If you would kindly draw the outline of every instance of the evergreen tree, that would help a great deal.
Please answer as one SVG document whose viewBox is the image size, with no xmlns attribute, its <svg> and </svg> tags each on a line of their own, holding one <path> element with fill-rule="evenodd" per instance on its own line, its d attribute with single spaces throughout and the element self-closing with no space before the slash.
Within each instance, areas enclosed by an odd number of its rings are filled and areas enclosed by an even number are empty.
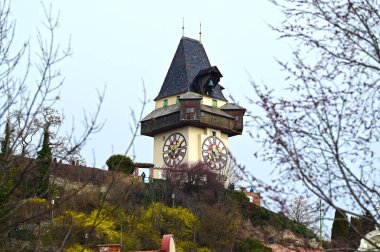
<svg viewBox="0 0 380 252">
<path fill-rule="evenodd" d="M 11 130 L 9 121 L 8 120 L 5 126 L 4 135 L 4 136 L 1 142 L 1 157 L 7 157 L 10 153 L 10 148 L 11 134 Z"/>
<path fill-rule="evenodd" d="M 373 218 L 368 210 L 366 210 L 364 214 L 360 219 L 363 235 L 363 236 L 368 233 L 374 230 L 375 230 L 375 223 L 373 219 Z"/>
<path fill-rule="evenodd" d="M 40 160 L 51 160 L 52 156 L 52 151 L 50 145 L 50 134 L 48 128 L 45 128 L 44 131 L 42 146 L 41 150 L 37 152 L 37 158 Z"/>
<path fill-rule="evenodd" d="M 356 248 L 359 246 L 361 238 L 364 236 L 362 231 L 361 222 L 359 218 L 351 216 L 349 229 L 348 230 L 348 237 L 350 241 L 351 247 Z"/>
<path fill-rule="evenodd" d="M 42 146 L 41 150 L 37 152 L 37 196 L 42 197 L 46 197 L 47 195 L 49 183 L 49 170 L 51 165 L 52 159 L 52 151 L 50 145 L 50 135 L 48 126 L 44 128 L 44 132 Z"/>
<path fill-rule="evenodd" d="M 348 238 L 348 234 L 349 224 L 345 212 L 339 209 L 336 209 L 333 223 L 332 227 L 331 236 L 331 240 L 334 241 L 340 240 Z"/>
<path fill-rule="evenodd" d="M 7 158 L 11 153 L 10 147 L 11 137 L 11 129 L 9 121 L 7 121 L 4 132 L 4 136 L 1 141 L 0 164 L 0 179 L 1 177 L 0 186 L 0 216 L 4 216 L 8 213 L 6 205 L 8 202 L 11 191 L 13 187 L 13 178 L 12 171 L 9 166 L 9 162 L 7 162 Z M 7 218 L 2 218 L 3 222 Z"/>
</svg>

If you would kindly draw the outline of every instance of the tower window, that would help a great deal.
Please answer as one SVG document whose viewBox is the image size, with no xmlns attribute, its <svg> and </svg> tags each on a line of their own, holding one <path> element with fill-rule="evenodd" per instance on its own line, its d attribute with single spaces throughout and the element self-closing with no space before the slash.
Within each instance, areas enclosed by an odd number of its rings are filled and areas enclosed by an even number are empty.
<svg viewBox="0 0 380 252">
<path fill-rule="evenodd" d="M 217 100 L 216 99 L 212 99 L 212 105 L 213 107 L 217 107 Z"/>
<path fill-rule="evenodd" d="M 185 111 L 185 119 L 196 119 L 195 108 L 193 107 L 187 107 Z"/>
<path fill-rule="evenodd" d="M 216 131 L 212 131 L 212 136 L 216 136 Z"/>
<path fill-rule="evenodd" d="M 167 107 L 168 105 L 168 99 L 164 99 L 163 102 L 163 107 Z"/>
</svg>

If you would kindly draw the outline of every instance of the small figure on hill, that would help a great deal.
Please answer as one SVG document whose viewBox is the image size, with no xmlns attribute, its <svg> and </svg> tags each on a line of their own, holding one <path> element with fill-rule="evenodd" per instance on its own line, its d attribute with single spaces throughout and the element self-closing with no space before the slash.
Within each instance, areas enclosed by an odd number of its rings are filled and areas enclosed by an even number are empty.
<svg viewBox="0 0 380 252">
<path fill-rule="evenodd" d="M 269 245 L 270 244 L 274 244 L 274 240 L 275 242 L 274 237 L 270 236 L 268 240 Z"/>
<path fill-rule="evenodd" d="M 230 190 L 235 190 L 235 186 L 234 183 L 229 183 L 228 188 Z"/>
<path fill-rule="evenodd" d="M 144 171 L 141 175 L 141 178 L 144 183 L 145 179 L 146 176 Z"/>
</svg>

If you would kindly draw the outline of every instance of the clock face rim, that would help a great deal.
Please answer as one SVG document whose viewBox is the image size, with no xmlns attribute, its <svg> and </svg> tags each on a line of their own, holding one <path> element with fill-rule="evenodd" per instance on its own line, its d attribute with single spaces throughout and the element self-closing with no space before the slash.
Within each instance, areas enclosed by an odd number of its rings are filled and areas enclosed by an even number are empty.
<svg viewBox="0 0 380 252">
<path fill-rule="evenodd" d="M 173 167 L 180 164 L 185 158 L 187 151 L 187 143 L 186 139 L 183 134 L 179 133 L 180 132 L 176 132 L 169 135 L 164 142 L 162 150 L 162 157 L 165 164 L 170 167 Z M 185 151 L 182 152 L 177 149 L 178 153 L 173 154 L 175 157 L 172 158 L 170 157 L 167 159 L 165 155 L 169 150 L 169 148 L 171 148 L 166 146 L 171 146 L 174 140 L 178 141 L 183 138 L 179 147 Z M 177 139 L 176 136 L 170 143 L 170 140 L 173 135 L 175 136 L 177 135 L 181 136 Z M 171 162 L 170 164 L 168 160 L 173 160 L 172 164 Z M 165 147 L 168 147 L 167 148 L 165 151 Z M 181 144 L 184 143 L 184 145 Z"/>
<path fill-rule="evenodd" d="M 226 167 L 228 160 L 228 150 L 226 146 L 222 140 L 216 136 L 209 136 L 203 141 L 202 146 L 201 153 L 202 151 L 202 157 L 204 161 L 211 169 L 216 170 L 220 170 Z M 213 154 L 216 149 L 218 151 L 217 155 L 221 155 L 220 156 L 219 158 L 218 156 L 216 161 L 211 159 L 210 156 L 212 152 Z M 223 163 L 223 159 L 221 159 L 222 155 L 226 157 L 224 162 Z M 216 139 L 212 142 L 209 142 L 208 140 L 211 139 Z M 221 146 L 222 144 L 222 151 L 218 150 L 218 147 L 221 148 L 220 144 Z M 217 148 L 213 149 L 213 144 Z M 217 168 L 216 164 L 220 164 Z M 218 145 L 217 141 L 219 141 Z"/>
</svg>

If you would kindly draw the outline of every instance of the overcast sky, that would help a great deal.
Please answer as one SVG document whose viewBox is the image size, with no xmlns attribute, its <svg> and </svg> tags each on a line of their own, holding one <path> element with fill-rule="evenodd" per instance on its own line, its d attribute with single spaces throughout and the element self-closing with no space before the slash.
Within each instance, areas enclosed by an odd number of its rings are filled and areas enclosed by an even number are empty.
<svg viewBox="0 0 380 252">
<path fill-rule="evenodd" d="M 102 168 L 110 154 L 124 153 L 131 138 L 129 127 L 130 120 L 130 108 L 140 111 L 140 100 L 143 96 L 142 87 L 142 78 L 145 83 L 149 102 L 146 107 L 144 115 L 153 110 L 154 106 L 153 100 L 158 93 L 182 35 L 182 20 L 185 19 L 185 36 L 199 39 L 199 23 L 202 22 L 202 41 L 212 65 L 216 65 L 224 76 L 220 84 L 225 87 L 224 93 L 227 98 L 231 94 L 240 105 L 252 109 L 245 98 L 254 96 L 249 80 L 249 74 L 257 83 L 264 83 L 280 92 L 284 87 L 284 75 L 274 58 L 289 59 L 290 55 L 289 45 L 285 41 L 277 40 L 277 36 L 267 25 L 280 22 L 282 14 L 273 6 L 265 0 L 254 1 L 250 0 L 230 1 L 203 0 L 185 1 L 172 0 L 168 1 L 141 0 L 137 1 L 115 0 L 105 1 L 91 0 L 42 0 L 47 7 L 51 2 L 54 11 L 60 11 L 60 24 L 56 39 L 64 46 L 70 38 L 73 55 L 61 64 L 61 72 L 66 77 L 57 108 L 64 111 L 66 128 L 70 128 L 73 116 L 79 128 L 83 108 L 89 112 L 94 111 L 97 96 L 96 90 L 102 90 L 106 85 L 106 94 L 100 118 L 105 124 L 102 131 L 92 136 L 82 151 L 88 165 Z M 12 14 L 17 21 L 17 40 L 35 39 L 36 29 L 44 21 L 41 0 L 13 0 Z M 259 146 L 252 141 L 245 130 L 244 135 L 230 138 L 230 148 L 240 163 L 244 164 L 254 174 L 266 181 L 269 180 L 270 165 L 264 164 L 251 155 Z M 153 162 L 153 138 L 139 135 L 135 142 L 135 160 L 139 162 Z"/>
</svg>

